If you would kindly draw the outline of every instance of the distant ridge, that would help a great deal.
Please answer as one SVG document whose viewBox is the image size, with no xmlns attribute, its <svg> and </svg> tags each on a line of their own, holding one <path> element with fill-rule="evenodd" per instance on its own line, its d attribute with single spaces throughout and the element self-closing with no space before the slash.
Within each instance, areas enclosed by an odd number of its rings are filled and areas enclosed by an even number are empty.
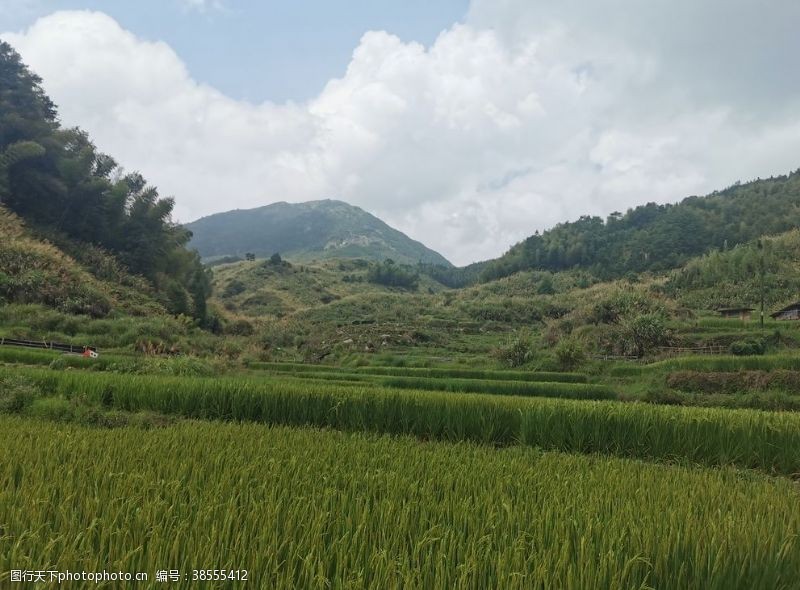
<svg viewBox="0 0 800 590">
<path fill-rule="evenodd" d="M 261 258 L 279 252 L 282 256 L 299 260 L 334 258 L 362 258 L 374 260 L 392 259 L 398 263 L 414 264 L 420 262 L 451 267 L 451 263 L 440 254 L 412 239 L 360 208 L 338 200 L 328 199 L 301 203 L 278 202 L 258 208 L 223 212 L 204 217 L 185 226 L 194 234 L 189 246 L 195 248 L 205 260 L 229 256 L 243 256 L 249 252 Z"/>
<path fill-rule="evenodd" d="M 604 219 L 594 216 L 583 216 L 577 221 L 562 223 L 542 233 L 537 233 L 514 246 L 500 258 L 482 263 L 479 280 L 488 281 L 507 276 L 523 270 L 546 270 L 554 272 L 578 268 L 586 270 L 603 279 L 618 278 L 630 273 L 662 272 L 683 266 L 691 258 L 716 250 L 726 250 L 767 235 L 776 235 L 800 227 L 800 170 L 788 174 L 734 185 L 703 197 L 693 196 L 674 204 L 649 203 L 630 209 L 626 213 L 616 212 Z"/>
</svg>

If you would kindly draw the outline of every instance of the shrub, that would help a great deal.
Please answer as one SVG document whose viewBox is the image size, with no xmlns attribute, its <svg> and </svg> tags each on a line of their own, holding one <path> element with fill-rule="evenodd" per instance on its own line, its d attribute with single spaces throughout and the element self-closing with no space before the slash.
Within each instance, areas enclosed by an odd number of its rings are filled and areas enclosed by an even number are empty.
<svg viewBox="0 0 800 590">
<path fill-rule="evenodd" d="M 19 413 L 32 404 L 35 399 L 41 395 L 41 390 L 33 383 L 21 376 L 10 376 L 0 379 L 0 413 Z"/>
<path fill-rule="evenodd" d="M 178 422 L 174 416 L 166 416 L 155 412 L 145 411 L 132 414 L 128 414 L 128 424 L 133 427 L 139 428 L 145 430 L 170 426 Z"/>
<path fill-rule="evenodd" d="M 388 259 L 381 263 L 372 265 L 369 270 L 367 276 L 367 280 L 372 283 L 386 286 L 395 287 L 411 290 L 415 290 L 418 288 L 419 274 L 413 270 L 410 266 L 396 264 L 392 259 Z"/>
<path fill-rule="evenodd" d="M 747 339 L 733 342 L 729 348 L 731 354 L 738 356 L 749 356 L 764 355 L 766 346 L 764 341 L 760 339 Z"/>
<path fill-rule="evenodd" d="M 231 339 L 224 339 L 216 346 L 216 354 L 227 359 L 231 360 L 239 357 L 244 350 L 244 346 L 241 343 Z"/>
<path fill-rule="evenodd" d="M 225 333 L 238 336 L 251 336 L 254 332 L 254 328 L 251 322 L 244 318 L 240 318 L 231 322 L 225 326 Z"/>
<path fill-rule="evenodd" d="M 640 357 L 644 356 L 660 346 L 666 345 L 670 339 L 670 334 L 666 327 L 666 323 L 662 314 L 657 312 L 639 315 L 623 323 L 622 329 L 619 335 L 626 353 L 630 353 Z"/>
<path fill-rule="evenodd" d="M 223 372 L 223 367 L 221 363 L 217 364 L 206 360 L 191 356 L 180 355 L 168 358 L 159 358 L 149 359 L 144 363 L 140 363 L 136 365 L 134 372 L 138 374 L 165 375 L 184 376 L 188 377 L 193 376 L 211 376 Z"/>
<path fill-rule="evenodd" d="M 237 279 L 234 279 L 226 286 L 222 293 L 222 297 L 225 298 L 233 297 L 242 293 L 246 290 L 246 285 L 241 281 Z"/>
<path fill-rule="evenodd" d="M 67 360 L 63 355 L 52 360 L 49 364 L 49 368 L 53 370 L 65 370 L 68 366 Z"/>
<path fill-rule="evenodd" d="M 545 275 L 541 280 L 538 285 L 536 289 L 537 294 L 544 295 L 554 294 L 555 290 L 552 278 L 550 275 Z"/>
<path fill-rule="evenodd" d="M 529 336 L 525 335 L 516 338 L 506 346 L 495 349 L 492 354 L 498 360 L 504 365 L 512 368 L 521 366 L 533 360 L 534 356 L 533 345 Z"/>
<path fill-rule="evenodd" d="M 582 364 L 585 359 L 585 352 L 581 343 L 573 338 L 562 338 L 559 342 L 554 351 L 559 367 L 563 370 L 569 371 L 573 370 Z"/>
<path fill-rule="evenodd" d="M 644 293 L 639 290 L 617 289 L 607 295 L 603 299 L 592 306 L 588 313 L 587 320 L 591 323 L 617 324 L 625 318 L 644 314 L 657 313 L 662 310 L 662 306 Z"/>
<path fill-rule="evenodd" d="M 72 421 L 74 417 L 74 406 L 66 398 L 57 398 L 49 397 L 35 400 L 27 411 L 27 415 L 38 418 L 58 422 L 65 422 Z"/>
</svg>

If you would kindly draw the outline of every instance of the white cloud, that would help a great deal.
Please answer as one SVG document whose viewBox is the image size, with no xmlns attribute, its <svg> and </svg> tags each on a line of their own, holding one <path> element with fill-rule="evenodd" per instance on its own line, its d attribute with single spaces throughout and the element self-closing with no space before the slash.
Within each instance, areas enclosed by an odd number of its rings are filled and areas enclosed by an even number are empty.
<svg viewBox="0 0 800 590">
<path fill-rule="evenodd" d="M 635 0 L 606 0 L 625 18 L 597 21 L 596 9 L 575 1 L 530 3 L 523 0 L 475 0 L 466 22 L 446 29 L 430 47 L 404 42 L 385 32 L 365 33 L 342 77 L 329 82 L 317 98 L 302 104 L 253 104 L 235 100 L 193 80 L 180 58 L 165 44 L 142 41 L 99 12 L 61 12 L 41 19 L 24 33 L 2 35 L 44 79 L 65 123 L 86 128 L 100 147 L 177 198 L 177 214 L 183 221 L 225 209 L 251 207 L 274 201 L 338 197 L 363 207 L 461 264 L 496 255 L 534 231 L 587 213 L 604 214 L 648 201 L 669 201 L 726 186 L 736 180 L 779 173 L 800 166 L 800 106 L 776 49 L 800 44 L 780 22 L 781 1 L 768 18 L 775 28 L 770 35 L 742 41 L 743 50 L 719 32 L 719 13 L 707 7 L 746 6 L 755 2 L 714 0 L 667 18 L 667 0 L 654 0 L 652 10 L 643 10 Z M 728 53 L 742 60 L 742 79 L 731 79 L 725 66 Z M 745 11 L 725 24 L 738 33 L 751 14 Z M 690 68 L 687 47 L 705 51 Z M 676 32 L 675 19 L 692 26 Z M 784 17 L 796 9 L 786 3 Z"/>
</svg>

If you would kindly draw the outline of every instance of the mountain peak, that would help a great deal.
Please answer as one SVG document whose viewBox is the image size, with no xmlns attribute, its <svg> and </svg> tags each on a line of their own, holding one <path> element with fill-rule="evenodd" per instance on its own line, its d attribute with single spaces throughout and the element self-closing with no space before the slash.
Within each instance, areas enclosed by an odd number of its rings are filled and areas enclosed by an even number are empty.
<svg viewBox="0 0 800 590">
<path fill-rule="evenodd" d="M 336 199 L 323 199 L 299 203 L 278 202 L 251 209 L 239 209 L 207 216 L 185 226 L 194 233 L 190 246 L 196 248 L 204 258 L 216 258 L 226 256 L 239 256 L 250 253 L 260 256 L 267 256 L 279 251 L 283 256 L 300 260 L 316 258 L 363 258 L 375 260 L 393 259 L 398 262 L 412 264 L 420 262 L 452 266 L 444 257 L 395 229 L 361 208 Z"/>
</svg>

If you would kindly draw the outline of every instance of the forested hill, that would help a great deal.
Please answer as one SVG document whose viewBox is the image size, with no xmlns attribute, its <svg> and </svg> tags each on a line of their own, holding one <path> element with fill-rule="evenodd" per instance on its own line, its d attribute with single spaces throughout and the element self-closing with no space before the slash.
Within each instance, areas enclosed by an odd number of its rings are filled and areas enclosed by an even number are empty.
<svg viewBox="0 0 800 590">
<path fill-rule="evenodd" d="M 578 221 L 560 224 L 541 234 L 536 234 L 516 245 L 500 258 L 486 263 L 481 273 L 481 280 L 486 281 L 507 276 L 521 270 L 534 269 L 556 271 L 580 267 L 601 278 L 612 278 L 645 271 L 662 271 L 682 266 L 692 257 L 717 249 L 724 249 L 753 240 L 763 235 L 777 234 L 800 226 L 800 169 L 792 174 L 735 185 L 704 197 L 690 197 L 677 204 L 658 205 L 651 203 L 631 209 L 626 214 L 614 213 L 605 220 L 598 217 L 583 216 Z"/>
<path fill-rule="evenodd" d="M 398 263 L 415 264 L 419 262 L 450 267 L 451 265 L 443 256 L 388 225 L 381 220 L 362 209 L 337 200 L 322 200 L 294 204 L 280 202 L 249 210 L 234 210 L 205 217 L 187 225 L 194 235 L 191 244 L 205 258 L 229 256 L 243 256 L 248 253 L 261 257 L 267 257 L 277 252 L 294 260 L 336 258 L 361 258 L 378 261 L 391 259 Z"/>
<path fill-rule="evenodd" d="M 160 302 L 172 313 L 190 315 L 202 320 L 206 313 L 206 300 L 210 292 L 210 280 L 200 262 L 198 255 L 185 247 L 191 237 L 189 231 L 171 221 L 172 199 L 159 197 L 158 192 L 138 173 L 124 174 L 112 157 L 99 152 L 81 129 L 65 129 L 58 123 L 56 107 L 42 89 L 40 79 L 25 66 L 11 46 L 0 40 L 0 205 L 16 214 L 40 235 L 55 243 L 80 252 L 80 244 L 108 252 L 130 272 L 145 278 L 152 286 Z M 20 274 L 15 261 L 0 260 L 0 277 Z M 0 299 L 9 298 L 0 291 Z"/>
</svg>

